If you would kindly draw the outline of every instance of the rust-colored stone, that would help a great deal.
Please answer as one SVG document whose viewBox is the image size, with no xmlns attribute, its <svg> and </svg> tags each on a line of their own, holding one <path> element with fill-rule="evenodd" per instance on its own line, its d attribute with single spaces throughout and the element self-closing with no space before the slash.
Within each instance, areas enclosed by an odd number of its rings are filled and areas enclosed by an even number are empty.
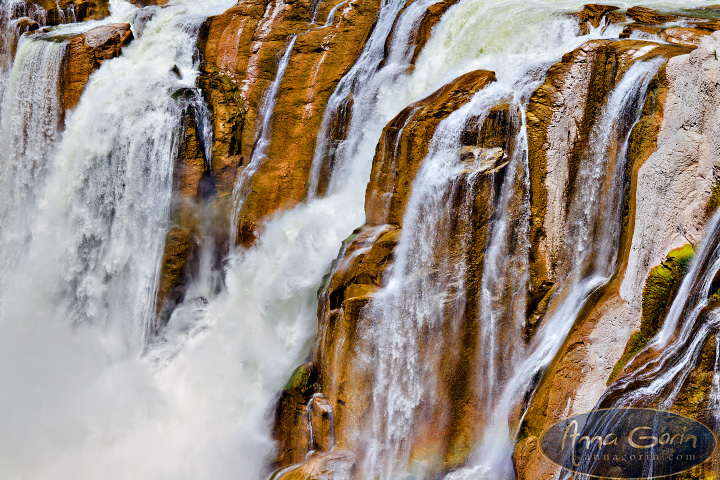
<svg viewBox="0 0 720 480">
<path fill-rule="evenodd" d="M 123 46 L 127 45 L 133 38 L 129 23 L 103 25 L 71 38 L 69 42 L 66 64 L 64 71 L 63 82 L 61 93 L 64 109 L 69 110 L 76 106 L 92 73 L 98 68 L 103 61 L 113 58 L 119 55 Z"/>
<path fill-rule="evenodd" d="M 427 154 L 430 141 L 438 124 L 451 113 L 469 101 L 475 93 L 495 80 L 494 73 L 480 70 L 465 74 L 427 97 L 407 107 L 386 126 L 377 148 L 370 180 L 367 189 L 365 211 L 367 224 L 375 226 L 385 224 L 401 225 L 406 203 L 411 186 L 421 162 Z"/>
</svg>

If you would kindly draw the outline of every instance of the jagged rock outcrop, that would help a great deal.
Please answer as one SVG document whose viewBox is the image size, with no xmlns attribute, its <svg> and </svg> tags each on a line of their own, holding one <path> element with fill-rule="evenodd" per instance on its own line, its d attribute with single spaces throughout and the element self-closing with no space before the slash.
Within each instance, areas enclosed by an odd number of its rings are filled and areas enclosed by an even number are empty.
<svg viewBox="0 0 720 480">
<path fill-rule="evenodd" d="M 273 480 L 323 480 L 327 479 L 342 480 L 351 480 L 355 477 L 356 461 L 356 457 L 351 451 L 337 451 L 314 454 L 304 463 L 298 467 L 286 472 L 273 477 Z"/>
<path fill-rule="evenodd" d="M 493 72 L 474 71 L 460 77 L 437 91 L 428 97 L 406 108 L 386 126 L 377 148 L 370 180 L 367 188 L 365 209 L 367 225 L 374 226 L 388 224 L 400 226 L 411 186 L 422 160 L 427 155 L 430 141 L 439 122 L 463 105 L 480 89 L 495 80 Z M 502 132 L 497 132 L 497 137 L 502 137 Z"/>
<path fill-rule="evenodd" d="M 379 2 L 353 2 L 337 12 L 330 24 L 322 25 L 330 10 L 338 2 L 320 4 L 315 25 L 310 23 L 312 4 L 307 1 L 279 2 L 258 0 L 240 3 L 221 15 L 209 18 L 203 27 L 199 42 L 204 60 L 200 84 L 206 93 L 213 116 L 214 135 L 213 164 L 220 193 L 232 190 L 238 171 L 248 165 L 258 133 L 259 111 L 263 96 L 278 72 L 277 62 L 292 35 L 297 35 L 283 79 L 280 83 L 270 129 L 270 142 L 266 152 L 267 160 L 261 163 L 251 179 L 250 192 L 240 213 L 238 242 L 246 244 L 253 242 L 256 227 L 266 217 L 279 209 L 292 207 L 304 197 L 315 146 L 315 140 L 328 98 L 339 81 L 356 60 L 372 27 Z"/>
<path fill-rule="evenodd" d="M 568 268 L 564 245 L 569 232 L 567 223 L 567 203 L 576 187 L 576 179 L 579 165 L 588 146 L 590 132 L 600 113 L 600 109 L 615 84 L 635 61 L 660 56 L 672 56 L 688 52 L 680 47 L 667 47 L 636 40 L 620 41 L 599 40 L 589 42 L 578 49 L 565 55 L 561 61 L 550 69 L 545 83 L 535 92 L 530 101 L 527 114 L 531 192 L 531 308 L 533 312 L 531 322 L 535 323 L 547 307 L 546 298 L 550 293 L 558 275 Z M 652 132 L 647 132 L 638 139 L 643 142 L 652 137 Z"/>
<path fill-rule="evenodd" d="M 720 29 L 720 23 L 711 7 L 691 9 L 680 12 L 661 12 L 644 7 L 636 6 L 623 11 L 616 7 L 609 5 L 587 4 L 582 11 L 572 14 L 578 21 L 581 33 L 586 34 L 593 28 L 598 28 L 604 23 L 625 25 L 620 38 L 658 39 L 673 44 L 689 47 L 698 47 L 703 39 L 714 31 Z"/>
<path fill-rule="evenodd" d="M 214 192 L 214 181 L 204 152 L 196 117 L 197 113 L 191 102 L 194 92 L 188 89 L 183 89 L 175 95 L 178 102 L 188 102 L 184 106 L 173 175 L 173 188 L 174 196 L 170 220 L 171 225 L 166 236 L 165 247 L 161 264 L 159 282 L 156 298 L 157 317 L 154 326 L 155 334 L 164 325 L 172 311 L 184 298 L 186 283 L 191 276 L 198 259 L 200 243 L 203 235 L 211 235 L 218 242 L 219 256 L 222 251 L 223 235 L 219 235 L 217 231 L 208 232 L 208 226 L 224 226 L 226 222 L 217 222 L 213 217 L 219 207 L 217 203 L 208 206 L 203 203 L 205 198 Z"/>
<path fill-rule="evenodd" d="M 122 48 L 131 42 L 133 38 L 130 24 L 126 23 L 99 26 L 73 37 L 69 41 L 67 57 L 62 82 L 61 94 L 65 110 L 70 110 L 76 106 L 92 73 L 98 68 L 103 61 L 117 57 L 120 53 Z"/>
<path fill-rule="evenodd" d="M 653 305 L 649 296 L 643 297 L 643 291 L 651 291 L 657 282 L 650 271 L 653 266 L 661 264 L 668 252 L 689 242 L 697 246 L 702 238 L 706 218 L 705 207 L 714 183 L 713 170 L 718 149 L 715 116 L 719 105 L 715 87 L 717 59 L 714 54 L 720 34 L 714 33 L 696 51 L 669 50 L 663 54 L 670 57 L 667 65 L 654 80 L 641 118 L 630 137 L 629 166 L 630 187 L 627 196 L 619 265 L 614 279 L 604 292 L 599 292 L 582 315 L 537 391 L 526 417 L 515 453 L 515 459 L 520 478 L 531 478 L 555 472 L 557 468 L 544 459 L 537 448 L 537 437 L 545 427 L 560 419 L 592 408 L 605 389 L 605 384 L 619 361 L 628 361 L 632 350 L 640 348 L 644 340 L 632 331 L 656 330 L 652 317 L 643 327 L 643 317 L 663 316 L 678 281 L 668 286 L 670 298 L 664 298 L 662 305 Z M 698 372 L 691 375 L 678 401 L 686 404 L 689 397 L 698 405 L 707 397 L 707 373 L 701 362 Z M 687 414 L 694 408 L 677 408 Z M 562 130 L 558 137 L 568 135 Z"/>
</svg>

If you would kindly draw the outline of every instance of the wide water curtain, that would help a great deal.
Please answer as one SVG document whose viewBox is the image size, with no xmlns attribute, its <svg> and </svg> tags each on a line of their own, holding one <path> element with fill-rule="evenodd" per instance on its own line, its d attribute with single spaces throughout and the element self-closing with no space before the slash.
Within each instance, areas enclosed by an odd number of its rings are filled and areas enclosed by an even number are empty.
<svg viewBox="0 0 720 480">
<path fill-rule="evenodd" d="M 717 92 L 720 9 L 703 0 L 587 5 L 575 0 L 323 0 L 306 2 L 226 0 L 0 0 L 0 479 L 272 480 L 528 480 L 571 477 L 546 460 L 539 448 L 542 432 L 562 418 L 597 407 L 649 407 L 674 411 L 717 427 L 720 402 L 720 274 L 720 96 Z"/>
</svg>

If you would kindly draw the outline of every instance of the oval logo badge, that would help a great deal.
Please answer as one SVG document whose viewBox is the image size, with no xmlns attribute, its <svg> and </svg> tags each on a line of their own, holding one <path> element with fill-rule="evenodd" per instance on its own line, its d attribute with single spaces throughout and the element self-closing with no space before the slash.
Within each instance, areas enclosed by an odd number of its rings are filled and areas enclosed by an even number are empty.
<svg viewBox="0 0 720 480">
<path fill-rule="evenodd" d="M 557 423 L 544 432 L 541 438 L 541 450 L 549 460 L 567 470 L 592 476 L 617 479 L 647 479 L 680 473 L 704 462 L 714 453 L 717 441 L 713 432 L 700 422 L 681 415 L 657 410 L 628 408 L 624 409 L 602 409 L 570 417 Z"/>
</svg>

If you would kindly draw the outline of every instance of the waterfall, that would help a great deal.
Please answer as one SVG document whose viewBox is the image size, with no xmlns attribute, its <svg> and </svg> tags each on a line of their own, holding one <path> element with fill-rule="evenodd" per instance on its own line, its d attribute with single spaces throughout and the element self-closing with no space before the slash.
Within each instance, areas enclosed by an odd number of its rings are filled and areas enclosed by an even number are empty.
<svg viewBox="0 0 720 480">
<path fill-rule="evenodd" d="M 572 260 L 561 290 L 555 297 L 543 323 L 526 349 L 526 353 L 513 367 L 513 373 L 502 387 L 489 416 L 492 420 L 486 428 L 481 442 L 474 455 L 476 466 L 450 474 L 448 479 L 491 478 L 513 478 L 514 474 L 510 459 L 514 432 L 510 431 L 509 418 L 518 401 L 531 391 L 538 374 L 552 361 L 589 296 L 610 279 L 615 269 L 620 232 L 620 214 L 624 193 L 624 176 L 628 140 L 632 128 L 639 118 L 649 83 L 665 59 L 657 58 L 652 60 L 635 62 L 621 79 L 608 99 L 598 120 L 592 131 L 589 143 L 590 151 L 583 160 L 577 182 L 578 187 L 571 200 L 568 222 L 571 232 L 566 244 L 567 253 Z M 621 147 L 607 155 L 608 150 L 615 144 Z"/>
<path fill-rule="evenodd" d="M 615 381 L 597 402 L 597 408 L 653 407 L 667 411 L 671 409 L 687 379 L 696 365 L 702 349 L 713 335 L 716 339 L 720 321 L 717 300 L 711 299 L 711 287 L 720 267 L 720 212 L 716 212 L 707 229 L 706 237 L 700 250 L 683 282 L 667 316 L 663 328 L 639 355 L 647 351 L 655 351 L 658 358 L 650 358 L 637 369 Z M 717 427 L 718 415 L 718 388 L 720 381 L 718 374 L 718 346 L 716 342 L 715 362 L 709 400 L 709 420 Z M 614 413 L 599 420 L 602 424 L 601 428 L 611 428 L 621 419 L 622 413 Z M 645 475 L 652 477 L 656 466 L 650 458 L 643 466 Z M 593 471 L 588 461 L 583 460 L 583 471 Z M 571 478 L 566 472 L 561 472 L 559 479 Z"/>
<path fill-rule="evenodd" d="M 644 405 L 648 403 L 659 404 L 660 408 L 667 409 L 672 406 L 686 379 L 691 372 L 704 345 L 720 326 L 717 308 L 717 304 L 711 301 L 712 289 L 717 274 L 720 270 L 720 214 L 715 213 L 707 229 L 706 237 L 688 273 L 684 279 L 669 311 L 662 328 L 645 349 L 658 351 L 659 355 L 628 375 L 620 378 L 608 389 L 598 402 L 598 405 L 611 406 L 621 406 Z"/>
<path fill-rule="evenodd" d="M 400 246 L 404 256 L 392 269 L 397 279 L 372 308 L 388 313 L 430 307 L 422 321 L 430 327 L 437 321 L 434 303 L 403 303 L 392 286 L 409 282 L 410 267 L 428 264 L 458 278 L 453 285 L 411 285 L 441 298 L 464 290 L 464 266 L 429 254 L 435 240 L 411 244 L 424 231 L 443 232 L 448 192 L 474 188 L 480 172 L 463 174 L 453 167 L 454 128 L 467 115 L 480 115 L 502 98 L 521 106 L 553 60 L 592 37 L 575 38 L 571 20 L 553 17 L 557 8 L 574 9 L 582 3 L 463 0 L 445 16 L 411 70 L 412 47 L 408 39 L 431 0 L 384 2 L 362 55 L 337 87 L 326 110 L 315 156 L 309 201 L 271 219 L 253 248 L 233 250 L 229 255 L 224 290 L 210 296 L 188 316 L 174 315 L 159 343 L 148 344 L 147 329 L 155 310 L 153 303 L 171 199 L 172 164 L 182 109 L 171 96 L 180 88 L 194 88 L 197 74 L 194 48 L 199 22 L 234 5 L 234 0 L 177 0 L 158 10 L 121 57 L 104 62 L 91 78 L 78 105 L 58 127 L 52 94 L 54 61 L 65 47 L 58 37 L 70 30 L 57 29 L 55 40 L 38 36 L 22 40 L 8 84 L 2 115 L 3 196 L 10 198 L 0 215 L 2 286 L 0 293 L 0 424 L 0 473 L 6 479 L 249 479 L 261 477 L 273 448 L 266 412 L 293 368 L 307 356 L 316 326 L 317 290 L 344 237 L 363 222 L 363 197 L 376 145 L 384 126 L 401 110 L 461 74 L 481 67 L 497 70 L 500 81 L 442 124 L 418 182 L 428 187 L 413 193 L 413 221 Z M 494 413 L 502 415 L 511 391 L 527 387 L 527 379 L 550 359 L 580 303 L 612 271 L 612 252 L 576 251 L 575 263 L 602 273 L 594 283 L 578 278 L 537 338 L 530 356 L 519 363 L 494 404 Z M 413 414 L 417 399 L 432 394 L 432 382 L 406 397 L 402 361 L 382 366 L 396 383 L 376 386 L 379 398 L 398 392 L 390 406 L 396 420 Z M 525 213 L 517 212 L 509 226 L 495 221 L 489 248 L 499 256 L 510 249 L 503 239 L 520 229 Z M 506 210 L 510 178 L 525 183 L 526 158 L 518 152 L 509 163 L 497 205 Z M 333 123 L 344 106 L 352 111 L 346 139 L 329 138 Z M 486 260 L 488 299 L 504 284 L 492 275 L 506 275 L 490 257 Z M 395 439 L 407 431 L 401 421 L 383 425 L 385 404 L 377 403 L 377 433 L 391 428 Z M 402 469 L 396 445 L 377 445 L 392 457 L 376 471 Z M 112 21 L 130 20 L 136 7 L 114 0 Z M 638 93 L 654 64 L 631 69 Z M 577 221 L 574 236 L 591 238 Z M 468 222 L 469 205 L 462 203 L 464 213 L 455 221 Z M 494 351 L 502 342 L 489 337 L 486 348 Z M 591 214 L 576 206 L 572 212 L 579 219 Z M 414 375 L 423 374 L 426 365 L 412 365 Z M 433 205 L 439 207 L 426 219 L 419 216 Z M 418 259 L 410 256 L 416 247 L 426 249 Z M 524 250 L 513 252 L 520 268 Z M 289 61 L 292 41 L 280 62 Z M 203 126 L 206 150 L 210 143 L 208 130 Z M 509 439 L 502 428 L 493 434 Z M 183 79 L 170 72 L 177 65 Z"/>
<path fill-rule="evenodd" d="M 91 78 L 77 108 L 67 115 L 63 133 L 59 133 L 60 106 L 57 97 L 57 78 L 66 44 L 51 35 L 34 35 L 21 41 L 9 81 L 2 117 L 4 207 L 0 219 L 0 254 L 3 259 L 0 322 L 3 333 L 0 340 L 0 377 L 5 393 L 0 401 L 3 430 L 0 458 L 3 478 L 178 478 L 177 472 L 188 472 L 181 461 L 183 448 L 168 441 L 168 431 L 182 415 L 178 408 L 166 410 L 167 393 L 152 364 L 141 355 L 145 347 L 145 330 L 154 313 L 154 293 L 170 203 L 175 135 L 180 123 L 180 109 L 171 95 L 178 88 L 194 87 L 197 68 L 194 62 L 196 32 L 205 14 L 219 13 L 231 5 L 226 2 L 179 2 L 163 9 L 147 25 L 143 37 L 124 49 L 122 57 L 104 62 Z M 176 64 L 184 75 L 182 81 L 170 72 Z M 180 458 L 168 463 L 170 453 Z M 66 30 L 57 29 L 61 39 Z"/>
<path fill-rule="evenodd" d="M 250 159 L 248 163 L 241 172 L 233 190 L 233 210 L 230 225 L 230 245 L 235 244 L 237 234 L 236 227 L 238 223 L 238 217 L 247 196 L 252 176 L 256 173 L 260 163 L 266 158 L 265 152 L 270 143 L 271 123 L 279 89 L 298 35 L 293 35 L 280 60 L 275 78 L 267 90 L 258 110 L 258 116 L 260 120 Z"/>
<path fill-rule="evenodd" d="M 9 80 L 9 87 L 2 109 L 3 115 L 0 124 L 0 144 L 2 148 L 2 161 L 0 165 L 0 189 L 2 197 L 0 204 L 0 244 L 3 252 L 2 261 L 2 272 L 11 271 L 14 264 L 22 255 L 32 235 L 30 209 L 36 208 L 36 194 L 44 183 L 48 168 L 47 159 L 58 138 L 62 113 L 60 93 L 60 75 L 68 43 L 39 38 L 27 38 L 20 45 Z M 3 277 L 0 284 L 8 279 Z"/>
</svg>

